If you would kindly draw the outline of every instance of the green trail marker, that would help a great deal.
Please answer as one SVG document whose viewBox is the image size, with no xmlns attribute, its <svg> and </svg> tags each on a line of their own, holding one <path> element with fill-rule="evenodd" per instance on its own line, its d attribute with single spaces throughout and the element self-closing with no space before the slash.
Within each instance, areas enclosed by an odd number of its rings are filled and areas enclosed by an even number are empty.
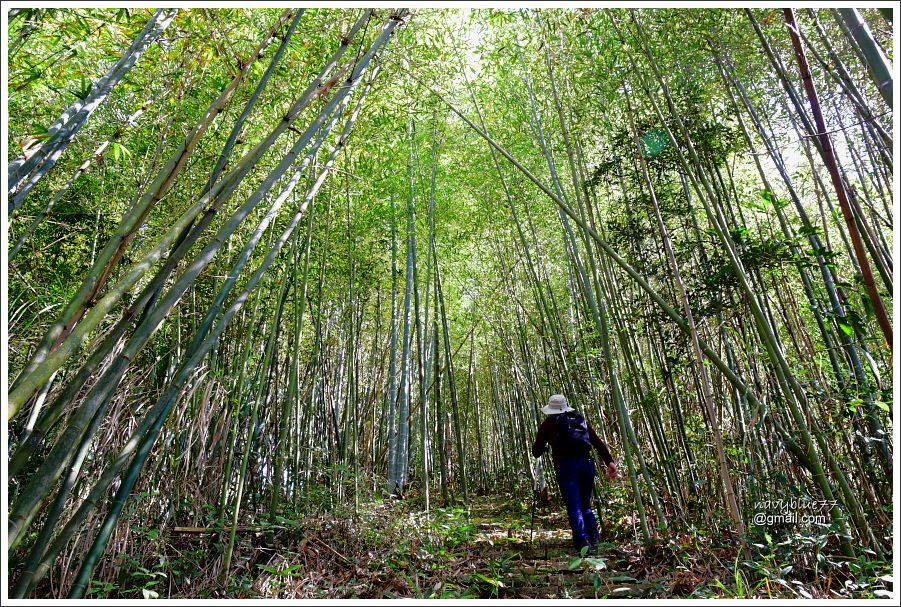
<svg viewBox="0 0 901 607">
<path fill-rule="evenodd" d="M 659 128 L 655 128 L 648 131 L 642 136 L 643 152 L 645 156 L 651 158 L 660 154 L 663 150 L 667 148 L 669 144 L 667 136 L 665 131 Z"/>
</svg>

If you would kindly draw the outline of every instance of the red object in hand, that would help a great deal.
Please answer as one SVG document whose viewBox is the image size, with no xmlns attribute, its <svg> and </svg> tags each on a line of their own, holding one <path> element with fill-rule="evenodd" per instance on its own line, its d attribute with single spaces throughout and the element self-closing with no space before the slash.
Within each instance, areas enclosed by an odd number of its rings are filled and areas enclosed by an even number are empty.
<svg viewBox="0 0 901 607">
<path fill-rule="evenodd" d="M 611 462 L 612 463 L 607 464 L 607 475 L 611 480 L 615 480 L 618 476 L 618 470 L 615 463 Z"/>
</svg>

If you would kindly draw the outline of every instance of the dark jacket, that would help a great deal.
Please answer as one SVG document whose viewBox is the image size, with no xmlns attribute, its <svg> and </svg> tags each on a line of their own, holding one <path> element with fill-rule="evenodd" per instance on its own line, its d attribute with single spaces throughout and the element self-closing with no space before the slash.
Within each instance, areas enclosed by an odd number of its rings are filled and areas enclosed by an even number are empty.
<svg viewBox="0 0 901 607">
<path fill-rule="evenodd" d="M 544 453 L 550 444 L 552 451 L 552 457 L 555 467 L 559 466 L 562 449 L 562 442 L 566 437 L 560 432 L 559 425 L 555 419 L 556 415 L 547 417 L 539 427 L 532 449 L 533 456 L 538 457 Z M 590 443 L 599 453 L 605 464 L 609 464 L 614 461 L 606 445 L 600 438 L 586 418 Z"/>
</svg>

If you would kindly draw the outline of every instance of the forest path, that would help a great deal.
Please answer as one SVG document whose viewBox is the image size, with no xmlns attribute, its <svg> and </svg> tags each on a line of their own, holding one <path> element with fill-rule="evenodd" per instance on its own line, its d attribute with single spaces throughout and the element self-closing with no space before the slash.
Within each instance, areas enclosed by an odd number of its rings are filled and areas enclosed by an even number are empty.
<svg viewBox="0 0 901 607">
<path fill-rule="evenodd" d="M 222 596 L 243 598 L 633 598 L 721 596 L 717 582 L 730 583 L 729 565 L 735 561 L 735 551 L 706 537 L 675 535 L 645 543 L 639 541 L 632 516 L 616 496 L 604 503 L 601 515 L 601 542 L 593 554 L 579 556 L 571 546 L 571 534 L 563 505 L 557 495 L 536 507 L 532 534 L 532 501 L 526 496 L 503 495 L 472 496 L 468 506 L 456 505 L 439 507 L 434 503 L 428 514 L 421 509 L 421 496 L 362 504 L 355 515 L 320 514 L 306 517 L 274 541 L 251 542 L 244 549 L 247 572 L 252 578 L 244 592 L 233 587 Z"/>
<path fill-rule="evenodd" d="M 471 504 L 470 518 L 476 530 L 469 545 L 459 547 L 467 551 L 467 558 L 485 561 L 485 571 L 471 573 L 472 581 L 483 588 L 480 596 L 502 598 L 582 598 L 671 596 L 674 592 L 689 590 L 680 576 L 670 579 L 669 568 L 653 567 L 640 547 L 629 539 L 632 534 L 630 529 L 611 525 L 609 520 L 603 522 L 602 541 L 592 553 L 584 556 L 577 555 L 571 545 L 571 533 L 563 505 L 552 501 L 535 507 L 534 534 L 531 525 L 531 512 L 526 513 L 525 520 L 521 510 L 489 499 L 478 499 Z"/>
</svg>

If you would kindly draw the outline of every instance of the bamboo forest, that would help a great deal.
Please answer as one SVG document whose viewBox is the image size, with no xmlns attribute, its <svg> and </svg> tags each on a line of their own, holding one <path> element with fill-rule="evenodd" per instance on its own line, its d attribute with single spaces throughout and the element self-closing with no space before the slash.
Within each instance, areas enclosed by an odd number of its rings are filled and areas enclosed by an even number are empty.
<svg viewBox="0 0 901 607">
<path fill-rule="evenodd" d="M 3 9 L 7 203 L 4 208 L 5 556 L 3 592 L 5 599 L 657 599 L 714 598 L 895 600 L 893 296 L 897 9 L 877 1 L 864 8 L 668 7 L 287 7 L 101 8 L 93 5 Z"/>
</svg>

